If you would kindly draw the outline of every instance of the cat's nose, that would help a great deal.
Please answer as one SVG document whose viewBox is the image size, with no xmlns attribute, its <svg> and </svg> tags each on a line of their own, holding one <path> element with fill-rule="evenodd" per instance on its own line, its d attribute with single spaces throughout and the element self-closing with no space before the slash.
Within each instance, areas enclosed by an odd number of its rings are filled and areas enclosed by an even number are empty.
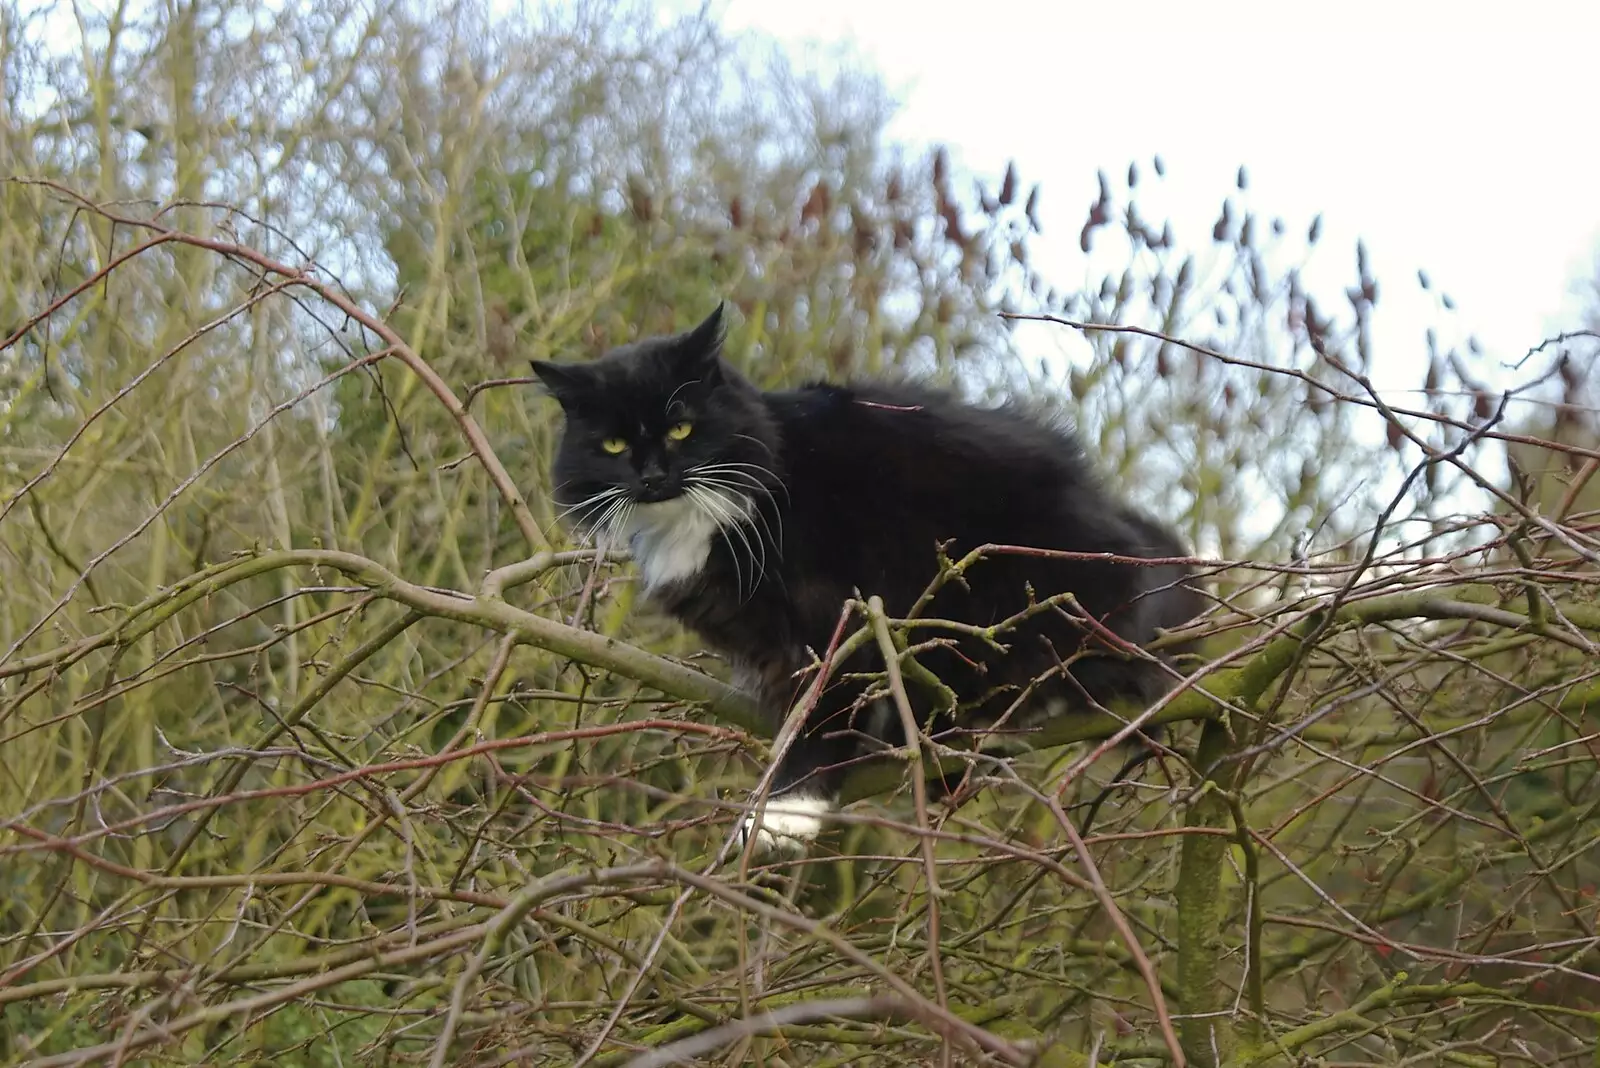
<svg viewBox="0 0 1600 1068">
<path fill-rule="evenodd" d="M 660 501 L 674 495 L 673 481 L 667 472 L 659 468 L 642 470 L 638 477 L 638 497 L 647 502 Z"/>
</svg>

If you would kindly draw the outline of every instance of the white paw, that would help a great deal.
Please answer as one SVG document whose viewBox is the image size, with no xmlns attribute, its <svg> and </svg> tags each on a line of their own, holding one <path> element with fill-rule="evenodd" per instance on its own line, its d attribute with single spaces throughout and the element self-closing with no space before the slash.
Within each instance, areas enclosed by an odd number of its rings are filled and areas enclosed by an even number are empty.
<svg viewBox="0 0 1600 1068">
<path fill-rule="evenodd" d="M 819 834 L 823 825 L 822 816 L 831 810 L 832 804 L 824 797 L 773 798 L 768 801 L 758 828 L 754 815 L 747 817 L 741 831 L 741 846 L 754 834 L 756 840 L 754 853 L 758 856 L 770 853 L 794 856 L 802 855 Z"/>
</svg>

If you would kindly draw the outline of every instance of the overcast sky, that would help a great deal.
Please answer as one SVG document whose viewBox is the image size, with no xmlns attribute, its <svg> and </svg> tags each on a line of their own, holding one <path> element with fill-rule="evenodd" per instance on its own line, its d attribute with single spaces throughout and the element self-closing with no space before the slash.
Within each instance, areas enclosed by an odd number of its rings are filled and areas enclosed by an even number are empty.
<svg viewBox="0 0 1600 1068">
<path fill-rule="evenodd" d="M 1252 207 L 1301 225 L 1320 210 L 1326 219 L 1318 266 L 1341 287 L 1353 276 L 1353 240 L 1365 237 L 1383 291 L 1375 327 L 1379 361 L 1413 385 L 1425 327 L 1433 323 L 1447 338 L 1474 331 L 1492 355 L 1514 357 L 1573 318 L 1572 283 L 1594 273 L 1600 242 L 1600 149 L 1595 50 L 1600 41 L 1600 3 L 1522 2 L 1514 5 L 1346 0 L 1336 3 L 1053 3 L 1024 0 L 711 0 L 708 11 L 729 30 L 756 29 L 774 35 L 804 57 L 806 43 L 851 41 L 883 75 L 903 106 L 890 132 L 910 142 L 947 142 L 967 167 L 996 175 L 1015 157 L 1025 180 L 1041 182 L 1046 233 L 1035 260 L 1068 285 L 1085 270 L 1076 239 L 1101 166 L 1113 175 L 1158 152 L 1168 167 L 1162 200 L 1180 237 L 1204 242 L 1240 163 L 1250 167 Z M 1417 286 L 1418 267 L 1457 302 L 1453 322 Z"/>
</svg>

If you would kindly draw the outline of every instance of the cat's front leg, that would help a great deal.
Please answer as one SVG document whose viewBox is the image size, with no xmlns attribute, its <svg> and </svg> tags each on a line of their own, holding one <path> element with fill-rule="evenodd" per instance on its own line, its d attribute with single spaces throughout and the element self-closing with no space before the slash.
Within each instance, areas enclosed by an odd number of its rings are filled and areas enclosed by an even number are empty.
<svg viewBox="0 0 1600 1068">
<path fill-rule="evenodd" d="M 753 813 L 745 818 L 741 826 L 740 841 L 741 850 L 754 835 L 755 841 L 754 853 L 758 858 L 770 855 L 796 858 L 804 855 L 823 829 L 825 817 L 835 808 L 833 801 L 825 796 L 770 797 L 758 815 Z"/>
<path fill-rule="evenodd" d="M 744 818 L 740 833 L 741 848 L 754 838 L 756 856 L 772 854 L 791 857 L 803 855 L 824 828 L 827 816 L 836 809 L 837 792 L 850 749 L 849 740 L 817 731 L 802 733 L 783 756 L 773 776 L 773 786 L 765 806 Z"/>
</svg>

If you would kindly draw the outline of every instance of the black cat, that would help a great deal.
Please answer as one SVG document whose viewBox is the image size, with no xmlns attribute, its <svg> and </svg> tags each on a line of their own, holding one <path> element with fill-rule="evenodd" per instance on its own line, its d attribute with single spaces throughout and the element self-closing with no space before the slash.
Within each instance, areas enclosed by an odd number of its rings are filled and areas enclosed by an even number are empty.
<svg viewBox="0 0 1600 1068">
<path fill-rule="evenodd" d="M 641 340 L 586 364 L 533 363 L 536 374 L 565 410 L 566 426 L 553 469 L 558 501 L 577 528 L 599 542 L 630 547 L 646 593 L 732 663 L 735 681 L 781 723 L 830 642 L 847 599 L 879 595 L 890 617 L 905 617 L 940 572 L 939 545 L 952 560 L 985 543 L 1159 559 L 1186 555 L 1173 533 L 1114 501 L 1096 480 L 1070 433 L 1014 406 L 981 409 L 934 390 L 905 385 L 822 383 L 764 394 L 723 360 L 721 306 L 704 323 L 684 334 Z M 1137 565 L 994 553 L 941 587 L 919 616 L 986 626 L 1008 620 L 1053 595 L 1070 592 L 1077 601 L 1036 611 L 1000 637 L 1006 654 L 975 637 L 930 628 L 915 632 L 919 639 L 952 639 L 916 655 L 963 702 L 956 717 L 932 716 L 934 735 L 1003 720 L 1009 728 L 1121 698 L 1147 704 L 1171 687 L 1168 663 L 1110 649 L 1104 630 L 1137 645 L 1198 615 L 1202 604 L 1181 564 Z M 864 685 L 842 676 L 882 669 L 878 651 L 871 645 L 832 669 L 829 684 L 776 773 L 760 836 L 764 846 L 798 847 L 815 835 L 850 762 L 904 740 L 899 717 L 886 698 L 860 708 Z M 948 707 L 934 692 L 911 688 L 919 723 Z"/>
</svg>

